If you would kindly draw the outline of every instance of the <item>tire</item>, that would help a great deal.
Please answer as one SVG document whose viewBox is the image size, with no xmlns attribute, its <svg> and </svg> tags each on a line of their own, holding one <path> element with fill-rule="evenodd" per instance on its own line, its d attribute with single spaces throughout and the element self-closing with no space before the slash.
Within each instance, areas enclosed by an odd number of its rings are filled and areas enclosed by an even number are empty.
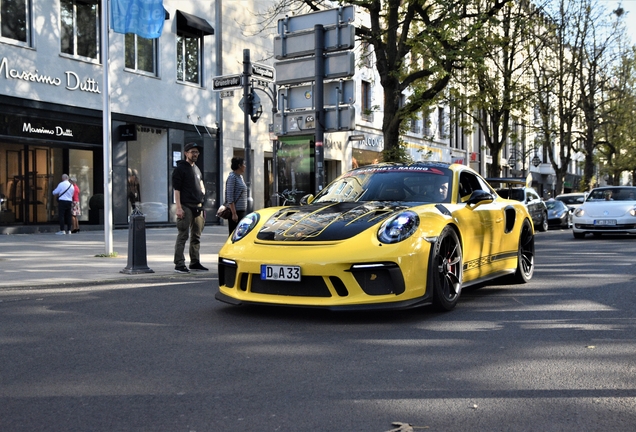
<svg viewBox="0 0 636 432">
<path fill-rule="evenodd" d="M 527 283 L 532 278 L 535 266 L 534 261 L 535 250 L 534 243 L 534 235 L 532 231 L 532 227 L 529 221 L 525 220 L 522 225 L 520 235 L 518 247 L 518 262 L 516 271 L 513 277 L 513 281 L 516 283 Z"/>
<path fill-rule="evenodd" d="M 585 237 L 585 233 L 583 232 L 573 232 L 573 235 L 575 239 L 583 239 Z"/>
<path fill-rule="evenodd" d="M 451 311 L 456 305 L 461 293 L 462 280 L 463 274 L 463 259 L 461 245 L 457 234 L 451 227 L 447 226 L 442 231 L 432 249 L 429 263 L 428 280 L 427 286 L 431 288 L 433 295 L 433 304 L 436 309 L 442 311 Z"/>
<path fill-rule="evenodd" d="M 543 213 L 542 216 L 542 218 L 538 227 L 538 230 L 542 232 L 546 232 L 548 229 L 548 222 L 547 213 Z"/>
</svg>

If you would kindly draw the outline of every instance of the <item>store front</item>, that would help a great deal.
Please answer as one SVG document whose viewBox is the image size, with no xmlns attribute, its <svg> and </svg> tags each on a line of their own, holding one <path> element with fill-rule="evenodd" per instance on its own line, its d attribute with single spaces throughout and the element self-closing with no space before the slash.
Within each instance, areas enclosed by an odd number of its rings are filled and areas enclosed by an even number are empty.
<svg viewBox="0 0 636 432">
<path fill-rule="evenodd" d="M 104 224 L 104 181 L 101 113 L 59 105 L 39 103 L 40 110 L 29 106 L 28 101 L 20 101 L 13 98 L 4 98 L 0 107 L 0 233 L 51 232 L 57 230 L 58 218 L 57 198 L 51 195 L 64 173 L 77 178 L 82 213 L 78 220 L 86 229 L 90 226 L 100 229 Z M 111 132 L 113 156 L 112 197 L 114 227 L 127 228 L 130 215 L 135 208 L 144 213 L 148 226 L 171 224 L 174 220 L 175 206 L 171 182 L 171 174 L 178 160 L 182 159 L 184 143 L 197 142 L 204 149 L 198 163 L 204 178 L 208 222 L 217 223 L 214 215 L 219 177 L 217 130 L 200 130 L 191 125 L 161 122 L 156 120 L 133 118 L 137 122 L 132 123 L 121 116 L 115 116 Z"/>
<path fill-rule="evenodd" d="M 90 198 L 96 193 L 95 185 L 101 183 L 101 176 L 95 179 L 95 167 L 102 167 L 101 144 L 102 127 L 97 119 L 74 112 L 73 122 L 59 117 L 60 110 L 32 110 L 24 107 L 17 109 L 9 104 L 2 104 L 0 114 L 0 232 L 16 232 L 16 227 L 32 227 L 58 223 L 57 200 L 51 193 L 60 181 L 63 173 L 76 178 L 81 191 L 80 200 L 82 208 L 87 209 Z M 80 221 L 88 221 L 88 213 L 84 212 L 80 217 Z M 18 230 L 17 232 L 28 232 L 32 230 Z"/>
</svg>

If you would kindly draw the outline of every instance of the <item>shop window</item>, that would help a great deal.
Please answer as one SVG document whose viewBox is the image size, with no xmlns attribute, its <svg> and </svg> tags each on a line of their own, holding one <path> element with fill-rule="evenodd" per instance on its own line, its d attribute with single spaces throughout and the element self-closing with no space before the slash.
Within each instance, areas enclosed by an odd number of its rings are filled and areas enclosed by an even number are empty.
<svg viewBox="0 0 636 432">
<path fill-rule="evenodd" d="M 30 5 L 30 0 L 2 0 L 0 3 L 0 21 L 1 35 L 2 39 L 8 39 L 12 42 L 16 42 L 21 45 L 30 46 L 31 42 Z"/>
<path fill-rule="evenodd" d="M 125 36 L 125 68 L 131 70 L 156 76 L 157 74 L 157 39 L 148 39 L 128 32 Z"/>
<path fill-rule="evenodd" d="M 99 39 L 100 20 L 99 6 L 97 0 L 60 0 L 61 8 L 60 18 L 61 18 L 61 52 L 73 56 L 94 59 L 98 59 L 100 38 Z"/>
</svg>

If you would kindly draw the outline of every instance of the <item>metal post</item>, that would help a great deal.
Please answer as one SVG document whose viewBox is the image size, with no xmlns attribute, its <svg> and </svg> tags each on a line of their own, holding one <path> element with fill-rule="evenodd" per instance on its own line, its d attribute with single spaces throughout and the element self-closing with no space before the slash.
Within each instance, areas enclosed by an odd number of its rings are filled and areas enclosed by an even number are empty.
<svg viewBox="0 0 636 432">
<path fill-rule="evenodd" d="M 325 74 L 324 57 L 324 27 L 320 24 L 314 25 L 315 33 L 315 90 L 314 94 L 315 112 L 315 191 L 316 195 L 323 189 L 324 183 L 324 146 L 323 148 L 325 119 L 324 108 L 324 78 Z"/>
<path fill-rule="evenodd" d="M 251 169 L 252 171 L 251 156 L 250 129 L 250 116 L 252 104 L 250 97 L 250 80 L 251 72 L 250 49 L 243 49 L 243 85 L 244 115 L 244 140 L 245 156 L 244 158 L 247 168 L 245 172 L 245 180 L 247 188 L 247 213 L 250 213 L 253 209 L 253 200 L 251 190 Z"/>
</svg>

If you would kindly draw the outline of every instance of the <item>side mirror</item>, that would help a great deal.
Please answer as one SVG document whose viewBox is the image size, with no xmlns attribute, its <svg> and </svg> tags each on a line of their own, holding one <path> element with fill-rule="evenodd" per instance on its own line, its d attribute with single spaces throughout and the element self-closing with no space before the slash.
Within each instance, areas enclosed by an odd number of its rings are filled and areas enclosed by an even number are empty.
<svg viewBox="0 0 636 432">
<path fill-rule="evenodd" d="M 471 193 L 469 199 L 465 202 L 469 205 L 477 206 L 483 204 L 492 203 L 494 200 L 494 196 L 488 192 L 482 190 L 478 190 Z"/>
<path fill-rule="evenodd" d="M 299 202 L 300 205 L 307 205 L 312 203 L 314 199 L 315 198 L 313 194 L 308 194 L 302 197 L 301 198 Z"/>
</svg>

